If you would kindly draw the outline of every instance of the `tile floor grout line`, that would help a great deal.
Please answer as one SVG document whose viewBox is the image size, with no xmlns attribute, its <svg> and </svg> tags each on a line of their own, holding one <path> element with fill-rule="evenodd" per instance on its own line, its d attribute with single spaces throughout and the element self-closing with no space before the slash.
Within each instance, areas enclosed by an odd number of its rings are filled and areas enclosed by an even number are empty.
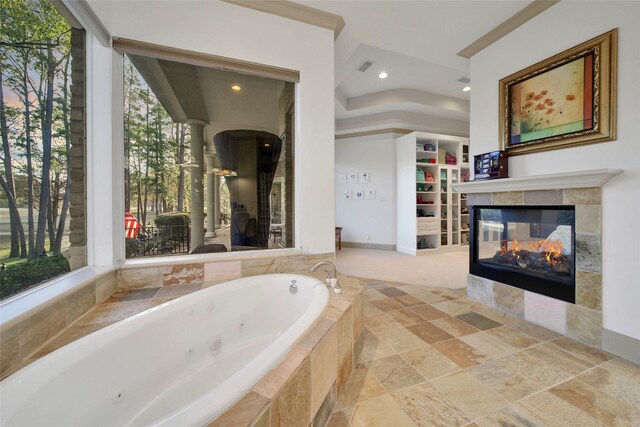
<svg viewBox="0 0 640 427">
<path fill-rule="evenodd" d="M 621 358 L 618 356 L 610 353 L 605 351 L 605 350 L 593 348 L 569 337 L 562 336 L 548 342 L 554 346 L 554 347 L 559 349 L 570 354 L 574 354 L 554 342 L 560 339 L 567 338 L 572 340 L 593 350 L 597 350 L 598 351 L 606 354 L 612 356 L 611 358 L 597 364 L 596 366 L 607 362 L 614 359 Z M 582 356 L 576 353 L 575 356 L 576 357 L 584 362 L 593 363 L 589 360 L 587 360 Z"/>
</svg>

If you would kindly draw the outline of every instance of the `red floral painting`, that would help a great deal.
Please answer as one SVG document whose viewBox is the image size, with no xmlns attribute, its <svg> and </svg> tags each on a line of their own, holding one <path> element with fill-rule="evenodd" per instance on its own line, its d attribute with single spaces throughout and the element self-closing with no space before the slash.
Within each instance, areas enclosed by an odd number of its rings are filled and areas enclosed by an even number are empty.
<svg viewBox="0 0 640 427">
<path fill-rule="evenodd" d="M 578 145 L 616 140 L 617 56 L 617 28 L 557 54 L 501 79 L 499 83 L 499 111 L 500 147 L 511 156 Z"/>
<path fill-rule="evenodd" d="M 565 64 L 510 86 L 511 104 L 510 109 L 511 121 L 511 144 L 515 145 L 550 137 L 573 133 L 593 128 L 593 54 L 588 54 Z"/>
</svg>

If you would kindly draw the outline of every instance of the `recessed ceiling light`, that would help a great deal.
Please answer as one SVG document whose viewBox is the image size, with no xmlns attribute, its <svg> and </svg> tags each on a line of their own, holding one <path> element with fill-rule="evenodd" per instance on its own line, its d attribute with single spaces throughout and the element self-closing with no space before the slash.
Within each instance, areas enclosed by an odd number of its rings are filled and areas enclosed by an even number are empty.
<svg viewBox="0 0 640 427">
<path fill-rule="evenodd" d="M 378 77 L 381 79 L 384 79 L 388 77 L 388 74 L 385 72 L 381 72 Z"/>
<path fill-rule="evenodd" d="M 235 85 L 231 86 L 231 89 L 235 91 L 240 91 L 241 89 L 242 88 L 238 85 Z"/>
<path fill-rule="evenodd" d="M 462 90 L 465 92 L 467 92 L 471 90 L 471 87 L 469 86 L 465 86 Z"/>
</svg>

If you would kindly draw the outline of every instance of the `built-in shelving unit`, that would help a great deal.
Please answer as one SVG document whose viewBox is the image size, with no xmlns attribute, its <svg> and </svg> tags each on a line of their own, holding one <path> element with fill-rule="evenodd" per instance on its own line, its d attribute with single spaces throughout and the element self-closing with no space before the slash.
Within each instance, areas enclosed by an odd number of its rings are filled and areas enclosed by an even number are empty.
<svg viewBox="0 0 640 427">
<path fill-rule="evenodd" d="M 419 132 L 415 132 L 396 139 L 397 169 L 397 251 L 414 255 L 457 246 L 468 243 L 468 215 L 462 213 L 466 208 L 466 197 L 455 190 L 453 185 L 463 182 L 469 175 L 469 155 L 467 138 Z"/>
</svg>

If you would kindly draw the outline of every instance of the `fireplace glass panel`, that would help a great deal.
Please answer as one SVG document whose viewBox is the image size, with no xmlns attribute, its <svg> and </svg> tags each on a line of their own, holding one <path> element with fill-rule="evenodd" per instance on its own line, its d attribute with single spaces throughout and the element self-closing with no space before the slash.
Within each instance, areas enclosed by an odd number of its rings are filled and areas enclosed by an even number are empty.
<svg viewBox="0 0 640 427">
<path fill-rule="evenodd" d="M 484 207 L 477 210 L 477 250 L 474 262 L 490 268 L 545 279 L 572 286 L 575 282 L 574 273 L 575 258 L 574 254 L 575 246 L 575 210 L 571 207 L 556 208 L 552 207 L 519 208 L 515 207 Z"/>
</svg>

